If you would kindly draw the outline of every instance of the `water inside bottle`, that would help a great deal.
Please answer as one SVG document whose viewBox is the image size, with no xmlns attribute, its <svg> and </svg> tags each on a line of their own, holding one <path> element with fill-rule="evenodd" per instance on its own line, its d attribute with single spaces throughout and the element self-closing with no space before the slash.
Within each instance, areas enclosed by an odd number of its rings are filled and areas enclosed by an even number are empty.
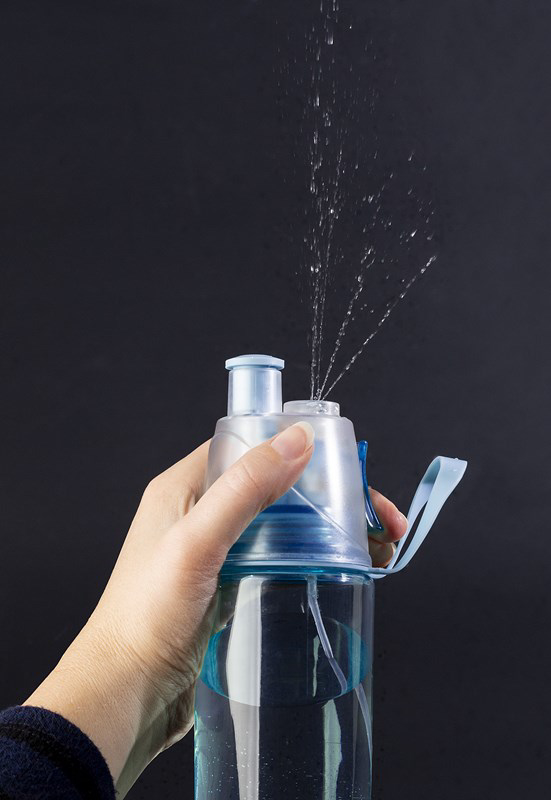
<svg viewBox="0 0 551 800">
<path fill-rule="evenodd" d="M 226 800 L 318 800 L 369 800 L 371 778 L 370 736 L 360 705 L 360 688 L 366 698 L 371 698 L 371 658 L 365 641 L 347 625 L 327 617 L 323 620 L 334 654 L 346 677 L 346 685 L 341 685 L 325 655 L 314 622 L 306 610 L 304 614 L 284 613 L 264 614 L 262 618 L 262 638 L 266 648 L 262 665 L 262 674 L 256 702 L 241 702 L 249 698 L 248 665 L 243 663 L 243 690 L 240 695 L 240 684 L 228 681 L 228 651 L 230 647 L 232 625 L 228 625 L 211 639 L 197 690 L 195 729 L 196 798 L 218 798 Z"/>
</svg>

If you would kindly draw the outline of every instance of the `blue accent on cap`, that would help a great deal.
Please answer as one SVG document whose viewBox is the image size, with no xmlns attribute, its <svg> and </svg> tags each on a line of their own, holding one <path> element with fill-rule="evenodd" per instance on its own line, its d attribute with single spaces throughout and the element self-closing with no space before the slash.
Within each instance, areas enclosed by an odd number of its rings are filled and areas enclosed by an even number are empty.
<svg viewBox="0 0 551 800">
<path fill-rule="evenodd" d="M 366 463 L 368 447 L 367 441 L 362 440 L 357 443 L 359 460 L 361 465 L 361 471 L 364 490 L 366 518 L 367 525 L 370 532 L 382 532 L 384 529 L 375 511 L 371 501 L 366 470 Z"/>
</svg>

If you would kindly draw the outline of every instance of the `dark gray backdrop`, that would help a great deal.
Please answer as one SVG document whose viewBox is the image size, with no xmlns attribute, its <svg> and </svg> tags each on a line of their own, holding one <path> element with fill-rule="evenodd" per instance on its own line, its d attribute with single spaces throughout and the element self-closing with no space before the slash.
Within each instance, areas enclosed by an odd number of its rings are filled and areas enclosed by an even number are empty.
<svg viewBox="0 0 551 800">
<path fill-rule="evenodd" d="M 3 0 L 0 24 L 0 146 L 2 383 L 1 448 L 1 706 L 22 702 L 52 667 L 88 617 L 110 573 L 143 488 L 150 478 L 209 436 L 225 405 L 224 358 L 244 352 L 269 352 L 286 358 L 286 398 L 308 393 L 307 313 L 293 280 L 298 250 L 289 237 L 298 188 L 292 184 L 288 123 L 281 119 L 274 63 L 284 33 L 301 31 L 318 2 L 118 0 L 92 2 Z M 512 0 L 340 0 L 345 12 L 380 34 L 398 83 L 384 113 L 396 110 L 429 164 L 441 220 L 438 263 L 398 310 L 333 397 L 370 443 L 372 483 L 406 509 L 419 476 L 435 453 L 463 456 L 471 462 L 463 483 L 411 568 L 378 586 L 375 698 L 375 799 L 538 798 L 549 795 L 549 520 L 551 516 L 549 465 L 550 122 L 551 6 L 544 0 L 523 3 Z M 192 736 L 152 763 L 129 798 L 192 798 Z"/>
</svg>

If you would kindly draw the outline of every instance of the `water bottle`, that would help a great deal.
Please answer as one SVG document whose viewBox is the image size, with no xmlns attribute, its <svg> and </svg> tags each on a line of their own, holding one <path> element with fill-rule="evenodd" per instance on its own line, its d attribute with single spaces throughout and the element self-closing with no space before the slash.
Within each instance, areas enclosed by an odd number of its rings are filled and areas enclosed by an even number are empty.
<svg viewBox="0 0 551 800">
<path fill-rule="evenodd" d="M 220 574 L 217 616 L 196 688 L 195 711 L 195 800 L 370 800 L 372 773 L 372 688 L 374 593 L 375 581 L 404 567 L 418 549 L 442 506 L 463 475 L 467 462 L 439 456 L 431 463 L 416 492 L 408 514 L 408 528 L 387 568 L 374 568 L 368 551 L 368 533 L 383 530 L 370 500 L 365 468 L 367 442 L 357 443 L 352 422 L 341 415 L 338 403 L 313 400 L 287 402 L 282 409 L 281 371 L 285 362 L 267 355 L 248 355 L 229 359 L 228 415 L 218 421 L 209 454 L 206 488 L 249 449 L 298 421 L 308 421 L 315 430 L 314 454 L 301 477 L 291 489 L 253 521 L 230 550 Z M 409 534 L 422 511 L 414 535 Z"/>
</svg>

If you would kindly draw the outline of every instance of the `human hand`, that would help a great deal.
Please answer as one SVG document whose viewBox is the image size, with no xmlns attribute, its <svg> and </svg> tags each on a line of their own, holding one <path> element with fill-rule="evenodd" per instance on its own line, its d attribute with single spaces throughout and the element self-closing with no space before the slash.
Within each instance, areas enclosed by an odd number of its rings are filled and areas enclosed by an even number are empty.
<svg viewBox="0 0 551 800">
<path fill-rule="evenodd" d="M 24 704 L 43 706 L 63 715 L 91 737 L 106 758 L 120 798 L 124 796 L 149 762 L 187 733 L 193 722 L 194 689 L 214 622 L 219 571 L 231 546 L 253 518 L 295 483 L 311 457 L 313 431 L 308 424 L 300 423 L 246 453 L 203 494 L 209 441 L 153 480 L 146 489 L 109 580 L 94 612 L 55 668 Z M 391 559 L 395 541 L 405 533 L 406 523 L 393 504 L 377 492 L 372 491 L 372 501 L 385 530 L 374 539 L 370 537 L 370 550 L 375 566 L 383 566 Z"/>
</svg>

